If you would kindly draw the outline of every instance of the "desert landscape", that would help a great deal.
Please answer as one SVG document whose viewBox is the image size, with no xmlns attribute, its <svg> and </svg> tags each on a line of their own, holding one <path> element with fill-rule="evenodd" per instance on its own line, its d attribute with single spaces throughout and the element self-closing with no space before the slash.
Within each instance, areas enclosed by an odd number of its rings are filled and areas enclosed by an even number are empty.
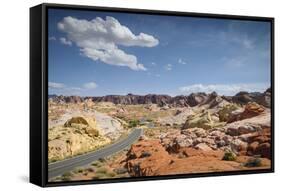
<svg viewBox="0 0 281 191">
<path fill-rule="evenodd" d="M 269 22 L 260 22 L 245 20 L 147 14 L 139 14 L 115 12 L 49 9 L 48 16 L 48 182 L 59 182 L 153 176 L 238 171 L 270 170 L 272 161 L 271 118 L 272 97 L 271 82 L 271 26 Z"/>
<path fill-rule="evenodd" d="M 63 171 L 49 178 L 49 181 L 66 181 L 103 179 L 114 178 L 182 174 L 263 169 L 271 168 L 271 91 L 269 87 L 265 92 L 257 93 L 239 92 L 233 96 L 221 96 L 214 92 L 209 94 L 205 93 L 193 93 L 187 96 L 149 95 L 144 96 L 129 94 L 124 96 L 112 95 L 96 97 L 62 96 L 50 95 L 49 100 L 48 159 L 49 165 L 54 164 L 90 153 L 109 148 L 113 145 L 123 141 L 136 129 L 141 129 L 140 134 L 131 142 L 121 147 L 118 151 L 107 154 L 102 158 L 91 161 L 91 159 L 81 166 L 73 166 L 71 170 Z"/>
</svg>

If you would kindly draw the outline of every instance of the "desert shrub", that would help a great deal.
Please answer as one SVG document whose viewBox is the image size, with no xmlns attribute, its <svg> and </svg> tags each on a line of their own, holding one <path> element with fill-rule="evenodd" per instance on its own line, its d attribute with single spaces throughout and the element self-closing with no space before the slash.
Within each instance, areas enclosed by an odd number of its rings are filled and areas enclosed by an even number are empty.
<svg viewBox="0 0 281 191">
<path fill-rule="evenodd" d="M 233 152 L 227 151 L 229 152 L 225 152 L 223 157 L 222 160 L 231 161 L 235 161 L 236 160 L 236 156 Z"/>
<path fill-rule="evenodd" d="M 57 135 L 55 139 L 60 139 L 61 137 L 61 135 Z"/>
<path fill-rule="evenodd" d="M 132 120 L 130 121 L 129 122 L 128 127 L 131 128 L 136 127 L 140 124 L 139 120 Z"/>
<path fill-rule="evenodd" d="M 50 159 L 49 158 L 48 163 L 52 163 L 58 161 L 60 159 L 58 157 L 54 157 Z"/>
<path fill-rule="evenodd" d="M 69 177 L 61 177 L 61 181 L 70 181 L 72 179 Z"/>
<path fill-rule="evenodd" d="M 106 178 L 105 174 L 101 173 L 96 173 L 94 177 L 91 178 L 94 179 L 99 179 Z"/>
<path fill-rule="evenodd" d="M 101 167 L 96 170 L 97 175 L 98 173 L 102 174 L 106 174 L 108 170 L 108 169 L 104 167 Z"/>
<path fill-rule="evenodd" d="M 113 170 L 118 174 L 123 174 L 127 173 L 127 169 L 123 167 L 119 168 Z"/>
<path fill-rule="evenodd" d="M 99 135 L 99 131 L 97 129 L 91 128 L 87 128 L 86 130 L 88 135 L 92 137 L 98 137 Z"/>
<path fill-rule="evenodd" d="M 81 134 L 83 133 L 79 130 L 77 128 L 74 132 L 74 133 Z M 65 132 L 64 131 L 64 133 L 65 133 Z"/>
<path fill-rule="evenodd" d="M 71 180 L 72 173 L 71 172 L 68 172 L 64 173 L 61 177 L 62 182 L 63 181 L 67 181 Z"/>
<path fill-rule="evenodd" d="M 81 173 L 85 170 L 81 168 L 78 168 L 73 171 L 75 173 Z"/>
<path fill-rule="evenodd" d="M 227 104 L 229 105 L 225 105 L 218 113 L 220 121 L 222 121 L 227 122 L 229 119 L 232 112 L 240 108 L 239 107 L 237 104 Z"/>
<path fill-rule="evenodd" d="M 248 159 L 248 160 L 245 164 L 244 166 L 249 167 L 260 167 L 261 165 L 261 159 L 259 158 L 252 158 Z"/>
<path fill-rule="evenodd" d="M 111 177 L 111 178 L 116 176 L 116 173 L 112 171 L 108 172 L 106 174 L 107 177 Z"/>
<path fill-rule="evenodd" d="M 91 163 L 92 166 L 99 167 L 101 166 L 101 163 L 98 161 L 93 161 L 95 162 Z"/>
<path fill-rule="evenodd" d="M 87 168 L 87 171 L 90 172 L 95 172 L 95 169 L 90 167 L 91 168 Z"/>
<path fill-rule="evenodd" d="M 102 158 L 101 159 L 100 157 L 98 161 L 102 163 L 107 161 L 105 160 L 107 159 Z"/>
<path fill-rule="evenodd" d="M 116 173 L 112 171 L 110 171 L 106 168 L 105 167 L 101 167 L 97 169 L 96 172 L 95 177 L 92 178 L 94 179 L 98 179 L 107 178 L 111 178 L 116 176 Z"/>
<path fill-rule="evenodd" d="M 64 177 L 68 177 L 72 176 L 72 173 L 71 172 L 67 172 L 62 175 Z"/>
</svg>

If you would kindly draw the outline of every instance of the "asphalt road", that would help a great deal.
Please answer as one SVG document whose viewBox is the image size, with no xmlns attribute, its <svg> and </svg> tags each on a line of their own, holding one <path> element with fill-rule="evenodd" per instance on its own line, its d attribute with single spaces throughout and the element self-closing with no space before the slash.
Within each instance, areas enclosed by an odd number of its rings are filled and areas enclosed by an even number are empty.
<svg viewBox="0 0 281 191">
<path fill-rule="evenodd" d="M 111 155 L 126 148 L 135 142 L 142 135 L 143 131 L 142 129 L 134 129 L 131 134 L 129 134 L 126 138 L 119 141 L 111 145 L 109 145 L 99 150 L 91 152 L 64 160 L 62 161 L 55 162 L 48 165 L 48 177 L 49 179 L 63 174 L 72 170 L 77 167 L 84 166 L 89 164 L 101 158 L 103 158 Z"/>
</svg>

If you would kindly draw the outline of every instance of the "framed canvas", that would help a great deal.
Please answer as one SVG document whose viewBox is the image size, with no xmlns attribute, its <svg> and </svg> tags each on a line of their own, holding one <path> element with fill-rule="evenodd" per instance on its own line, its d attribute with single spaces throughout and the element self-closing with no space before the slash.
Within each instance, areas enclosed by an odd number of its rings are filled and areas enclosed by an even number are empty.
<svg viewBox="0 0 281 191">
<path fill-rule="evenodd" d="M 265 17 L 240 16 L 117 8 L 51 4 L 41 4 L 30 9 L 30 182 L 40 186 L 52 186 L 105 183 L 212 176 L 249 174 L 274 172 L 274 19 Z"/>
</svg>

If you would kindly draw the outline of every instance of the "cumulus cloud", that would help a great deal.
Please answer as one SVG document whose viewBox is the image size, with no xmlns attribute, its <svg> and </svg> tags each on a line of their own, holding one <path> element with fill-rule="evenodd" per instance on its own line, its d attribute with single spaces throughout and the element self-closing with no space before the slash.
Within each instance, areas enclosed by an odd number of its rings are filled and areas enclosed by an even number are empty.
<svg viewBox="0 0 281 191">
<path fill-rule="evenodd" d="M 241 91 L 256 92 L 264 92 L 270 85 L 266 83 L 248 83 L 250 84 L 245 83 L 243 84 L 209 84 L 205 85 L 201 84 L 195 84 L 182 87 L 179 88 L 180 91 L 186 94 L 201 92 L 210 93 L 214 91 L 218 93 L 220 95 L 234 95 L 239 92 Z"/>
<path fill-rule="evenodd" d="M 97 17 L 92 20 L 87 20 L 74 18 L 69 16 L 70 17 L 65 17 L 62 21 L 58 23 L 58 29 L 61 31 L 66 33 L 68 40 L 75 43 L 79 47 L 82 54 L 87 57 L 95 61 L 98 60 L 102 61 L 103 63 L 118 66 L 124 66 L 128 67 L 133 70 L 146 70 L 143 64 L 138 63 L 137 58 L 135 55 L 125 53 L 123 50 L 119 49 L 118 45 L 130 47 L 130 46 L 151 47 L 157 46 L 159 43 L 158 39 L 149 34 L 141 33 L 137 35 L 133 34 L 129 28 L 123 25 L 116 19 L 112 17 L 108 16 L 104 19 Z"/>
<path fill-rule="evenodd" d="M 61 43 L 65 45 L 71 46 L 72 44 L 72 42 L 63 37 L 61 37 L 60 40 Z"/>
<path fill-rule="evenodd" d="M 84 88 L 89 89 L 95 89 L 97 86 L 98 85 L 94 82 L 88 82 L 90 83 L 85 83 L 83 86 Z"/>
<path fill-rule="evenodd" d="M 187 63 L 187 62 L 180 58 L 179 57 L 178 62 L 179 64 L 186 65 Z"/>
<path fill-rule="evenodd" d="M 168 71 L 172 70 L 172 66 L 173 68 L 172 64 L 168 64 L 164 66 L 164 69 Z"/>
<path fill-rule="evenodd" d="M 61 89 L 65 87 L 65 85 L 61 83 L 52 82 L 48 82 L 48 87 L 50 88 L 57 89 Z"/>
</svg>

